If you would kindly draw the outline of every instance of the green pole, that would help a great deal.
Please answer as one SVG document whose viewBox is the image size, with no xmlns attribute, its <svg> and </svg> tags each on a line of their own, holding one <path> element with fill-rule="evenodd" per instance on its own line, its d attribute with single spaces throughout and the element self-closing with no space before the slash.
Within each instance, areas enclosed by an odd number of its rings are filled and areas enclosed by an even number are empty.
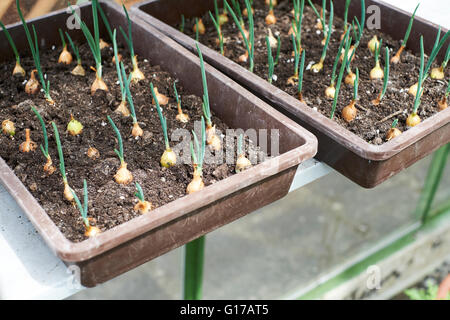
<svg viewBox="0 0 450 320">
<path fill-rule="evenodd" d="M 416 209 L 416 215 L 421 218 L 422 223 L 425 223 L 429 217 L 429 212 L 436 193 L 438 187 L 440 183 L 446 164 L 447 159 L 450 149 L 450 143 L 438 149 L 434 154 L 432 161 L 430 165 L 423 189 L 420 196 L 419 202 Z"/>
<path fill-rule="evenodd" d="M 184 300 L 201 300 L 202 298 L 203 267 L 204 263 L 204 258 L 205 236 L 203 236 L 185 245 L 185 254 L 184 277 Z"/>
</svg>

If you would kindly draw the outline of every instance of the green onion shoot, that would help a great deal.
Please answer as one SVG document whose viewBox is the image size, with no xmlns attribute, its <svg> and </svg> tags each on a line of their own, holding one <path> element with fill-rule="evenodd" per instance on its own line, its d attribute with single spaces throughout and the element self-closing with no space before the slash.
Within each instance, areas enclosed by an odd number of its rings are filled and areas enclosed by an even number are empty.
<svg viewBox="0 0 450 320">
<path fill-rule="evenodd" d="M 71 54 L 68 50 L 67 48 L 67 44 L 65 40 L 64 35 L 61 29 L 60 28 L 58 29 L 62 43 L 63 48 L 58 59 L 58 63 L 69 65 L 72 63 L 73 59 L 72 55 Z"/>
<path fill-rule="evenodd" d="M 121 67 L 119 62 L 117 41 L 116 38 L 117 33 L 115 28 L 113 35 L 113 41 L 112 39 L 113 44 L 116 70 L 119 82 L 121 93 L 121 102 L 114 112 L 119 113 L 126 117 L 130 116 L 130 112 L 127 106 L 127 92 L 125 87 L 126 85 L 127 84 L 131 82 L 131 73 L 128 79 L 123 79 L 122 76 Z"/>
<path fill-rule="evenodd" d="M 100 4 L 97 1 L 97 9 L 100 14 L 100 15 L 105 26 L 111 41 L 113 41 L 113 33 L 109 22 Z M 99 40 L 99 41 L 100 50 L 104 50 L 102 49 L 109 47 L 109 44 L 102 39 L 101 37 Z"/>
<path fill-rule="evenodd" d="M 386 136 L 386 140 L 389 141 L 398 136 L 402 133 L 401 130 L 400 130 L 396 127 L 398 123 L 398 119 L 395 119 L 392 124 L 390 129 L 387 132 Z"/>
<path fill-rule="evenodd" d="M 450 93 L 450 81 L 449 79 L 446 91 L 443 97 L 439 102 L 438 100 L 438 104 L 440 111 L 442 111 L 448 107 L 448 103 L 447 100 Z"/>
<path fill-rule="evenodd" d="M 212 150 L 219 151 L 221 148 L 221 141 L 217 135 L 215 129 L 215 125 L 212 124 L 211 113 L 210 108 L 208 88 L 207 84 L 205 68 L 202 54 L 198 44 L 196 44 L 198 55 L 200 59 L 200 64 L 202 77 L 203 89 L 204 91 L 202 108 L 203 106 L 203 113 L 206 120 L 206 129 L 207 143 Z"/>
<path fill-rule="evenodd" d="M 245 156 L 245 150 L 243 147 L 243 136 L 242 134 L 238 137 L 237 148 L 237 159 L 235 169 L 236 173 L 239 173 L 251 167 L 253 165 L 252 164 L 249 159 Z"/>
<path fill-rule="evenodd" d="M 85 22 L 81 20 L 77 13 L 73 9 L 72 12 L 80 26 L 85 37 L 87 41 L 92 53 L 96 64 L 95 68 L 91 67 L 96 73 L 96 78 L 91 87 L 91 95 L 94 95 L 97 90 L 108 91 L 108 88 L 102 77 L 102 62 L 100 42 L 99 34 L 98 13 L 98 0 L 92 0 L 92 11 L 94 30 L 94 36 L 90 31 Z"/>
<path fill-rule="evenodd" d="M 411 31 L 415 16 L 417 10 L 420 4 L 421 3 L 418 3 L 410 19 L 404 38 L 400 47 L 394 56 L 392 57 L 391 62 L 392 63 L 396 64 L 401 61 L 400 60 L 401 54 L 402 52 L 405 48 Z"/>
<path fill-rule="evenodd" d="M 226 8 L 224 6 L 223 11 L 220 15 L 219 13 L 219 19 L 218 19 L 220 27 L 229 21 Z M 217 5 L 217 1 L 215 0 L 215 10 L 218 14 L 219 10 Z"/>
<path fill-rule="evenodd" d="M 216 18 L 215 19 L 211 12 L 209 12 L 210 17 L 213 22 L 214 25 L 218 34 L 218 38 L 217 41 L 219 45 L 221 54 L 224 55 L 224 47 L 223 36 L 222 34 L 220 25 Z"/>
<path fill-rule="evenodd" d="M 304 98 L 303 100 L 302 87 L 303 78 L 305 59 L 305 51 L 307 50 L 303 50 L 300 62 L 299 70 L 298 87 L 298 97 L 300 102 L 305 103 Z"/>
<path fill-rule="evenodd" d="M 204 187 L 204 183 L 202 177 L 203 173 L 202 168 L 203 170 L 203 163 L 205 154 L 206 134 L 205 125 L 205 121 L 203 116 L 201 120 L 202 125 L 201 132 L 201 144 L 200 144 L 196 135 L 194 131 L 192 131 L 195 145 L 195 150 L 194 145 L 191 140 L 190 145 L 191 155 L 192 159 L 194 172 L 193 173 L 193 177 L 192 181 L 188 185 L 186 191 L 187 194 L 191 194 L 198 191 L 202 190 Z"/>
<path fill-rule="evenodd" d="M 23 16 L 20 6 L 19 0 L 16 0 L 17 11 L 22 22 L 31 51 L 35 65 L 36 69 L 31 72 L 31 76 L 25 87 L 25 91 L 29 94 L 36 94 L 38 91 L 38 83 L 35 77 L 35 73 L 37 72 L 43 89 L 45 97 L 48 102 L 53 105 L 54 102 L 50 95 L 50 82 L 47 80 L 46 82 L 42 72 L 40 59 L 39 52 L 38 40 L 36 32 L 34 25 L 32 25 L 34 40 L 33 39 L 30 32 L 27 24 Z"/>
<path fill-rule="evenodd" d="M 372 104 L 375 105 L 379 105 L 385 94 L 386 93 L 389 75 L 389 51 L 388 47 L 385 47 L 385 60 L 384 75 L 383 86 L 381 91 L 377 97 L 376 99 L 372 100 Z"/>
<path fill-rule="evenodd" d="M 358 94 L 359 74 L 359 70 L 360 69 L 356 68 L 356 77 L 353 88 L 353 96 L 352 100 L 349 105 L 345 106 L 342 111 L 342 116 L 346 122 L 350 122 L 354 120 L 355 119 L 357 114 L 357 110 L 355 106 L 358 99 Z"/>
<path fill-rule="evenodd" d="M 322 0 L 322 4 L 321 13 L 320 15 L 311 0 L 308 0 L 309 3 L 314 12 L 318 18 L 319 22 L 316 26 L 319 30 L 323 30 L 324 32 L 324 37 L 322 41 L 322 45 L 325 45 L 326 41 L 327 36 L 328 38 L 328 33 L 331 33 L 332 30 L 330 29 L 326 31 L 325 29 L 326 27 L 326 21 L 325 17 L 326 9 L 326 0 Z"/>
<path fill-rule="evenodd" d="M 224 4 L 227 10 L 231 15 L 240 32 L 246 47 L 246 53 L 239 57 L 239 62 L 247 62 L 249 59 L 249 70 L 253 73 L 254 65 L 254 24 L 253 15 L 251 12 L 251 6 L 248 0 L 245 1 L 246 6 L 250 12 L 248 15 L 249 32 L 247 32 L 228 3 L 224 0 Z"/>
<path fill-rule="evenodd" d="M 59 133 L 56 125 L 53 121 L 52 124 L 58 152 L 59 160 L 60 164 L 59 165 L 60 171 L 63 181 L 64 186 L 64 190 L 63 194 L 65 199 L 71 203 L 74 199 L 71 189 L 68 183 L 67 177 L 65 169 L 64 157 L 61 144 Z"/>
<path fill-rule="evenodd" d="M 272 50 L 270 44 L 269 38 L 270 37 L 266 36 L 266 41 L 268 60 L 268 77 L 267 79 L 269 83 L 272 83 L 272 81 L 274 70 L 274 60 L 272 54 Z"/>
<path fill-rule="evenodd" d="M 81 214 L 85 228 L 85 236 L 88 237 L 94 237 L 98 235 L 101 231 L 98 227 L 92 226 L 90 222 L 92 220 L 91 219 L 87 217 L 88 213 L 88 194 L 87 183 L 85 179 L 84 178 L 83 185 L 83 204 L 82 206 L 81 202 L 76 194 L 73 189 L 70 188 L 70 190 L 77 206 Z"/>
<path fill-rule="evenodd" d="M 4 24 L 0 21 L 0 26 L 1 26 L 8 41 L 13 51 L 15 56 L 16 62 L 15 66 L 13 70 L 13 76 L 20 76 L 25 77 L 26 73 L 20 63 L 20 57 L 18 51 L 12 38 L 9 32 L 6 28 Z"/>
<path fill-rule="evenodd" d="M 325 96 L 330 99 L 334 99 L 336 90 L 335 87 L 336 75 L 337 67 L 340 57 L 340 53 L 344 47 L 345 42 L 347 38 L 349 31 L 348 29 L 347 31 L 342 39 L 341 39 L 339 47 L 334 62 L 331 77 L 330 86 L 328 86 L 325 90 Z"/>
<path fill-rule="evenodd" d="M 406 121 L 407 128 L 408 127 L 413 127 L 417 125 L 421 122 L 421 119 L 417 113 L 419 107 L 421 102 L 420 100 L 423 92 L 423 88 L 422 83 L 424 79 L 423 75 L 424 73 L 424 55 L 423 36 L 421 36 L 420 41 L 421 58 L 420 65 L 420 71 L 419 73 L 417 94 L 415 96 L 413 111 L 408 117 Z"/>
<path fill-rule="evenodd" d="M 339 77 L 338 75 L 335 91 L 330 118 L 331 119 L 335 118 L 334 117 L 337 105 L 337 100 L 338 98 L 341 85 L 344 71 L 346 69 L 346 65 L 348 62 L 348 54 L 350 46 L 352 39 L 348 32 L 344 39 L 345 45 L 344 54 L 344 58 L 340 68 Z"/>
<path fill-rule="evenodd" d="M 31 107 L 32 111 L 34 112 L 40 123 L 43 134 L 44 142 L 44 146 L 40 145 L 40 148 L 43 154 L 47 161 L 43 168 L 44 172 L 45 172 L 49 175 L 53 174 L 56 169 L 53 165 L 53 163 L 48 150 L 48 136 L 46 127 L 43 119 L 37 109 L 33 107 Z"/>
<path fill-rule="evenodd" d="M 375 47 L 374 56 L 375 60 L 375 64 L 374 68 L 372 68 L 369 75 L 371 80 L 374 80 L 383 79 L 384 75 L 384 71 L 383 70 L 380 66 L 379 58 L 383 40 L 381 39 L 378 45 L 376 43 Z"/>
<path fill-rule="evenodd" d="M 294 0 L 293 3 L 294 7 L 293 11 L 294 17 L 293 21 L 291 23 L 291 27 L 288 33 L 289 36 L 293 33 L 295 38 L 297 42 L 297 48 L 300 53 L 301 53 L 302 49 L 301 42 L 301 33 L 303 17 L 304 5 L 305 0 Z"/>
<path fill-rule="evenodd" d="M 145 214 L 152 210 L 152 203 L 148 201 L 145 200 L 144 194 L 142 188 L 139 183 L 136 182 L 136 187 L 137 193 L 136 191 L 135 195 L 138 199 L 138 203 L 134 206 L 134 209 L 135 211 L 140 213 L 141 214 Z"/>
<path fill-rule="evenodd" d="M 181 16 L 181 20 L 180 24 L 179 29 L 180 32 L 184 33 L 185 23 L 185 18 L 183 14 Z"/>
<path fill-rule="evenodd" d="M 183 123 L 187 123 L 190 119 L 188 115 L 184 113 L 183 113 L 180 99 L 176 86 L 176 85 L 175 81 L 173 85 L 175 97 L 177 102 L 177 107 L 178 113 L 175 119 Z"/>
<path fill-rule="evenodd" d="M 139 69 L 138 64 L 137 55 L 135 55 L 135 54 L 132 35 L 132 26 L 131 21 L 129 17 L 128 12 L 124 4 L 122 6 L 127 18 L 128 32 L 128 36 L 125 32 L 121 26 L 119 27 L 121 32 L 127 43 L 130 51 L 133 68 L 133 70 L 131 73 L 131 81 L 135 83 L 145 79 L 143 72 Z"/>
<path fill-rule="evenodd" d="M 334 2 L 330 1 L 330 10 L 329 19 L 328 30 L 325 43 L 322 52 L 321 57 L 318 63 L 314 64 L 311 68 L 311 70 L 315 73 L 316 73 L 320 72 L 323 68 L 323 64 L 326 57 L 327 50 L 331 36 L 332 31 L 333 19 L 334 10 L 333 7 L 333 3 Z"/>
<path fill-rule="evenodd" d="M 297 82 L 299 78 L 299 75 L 298 68 L 299 70 L 300 53 L 297 46 L 295 38 L 293 34 L 291 34 L 291 39 L 293 44 L 294 52 L 294 75 L 288 78 L 287 83 L 288 84 L 294 86 L 296 82 Z"/>
<path fill-rule="evenodd" d="M 348 16 L 349 6 L 351 2 L 351 0 L 346 0 L 345 4 L 344 17 L 344 29 L 341 36 L 341 41 L 343 40 L 348 29 Z"/>
<path fill-rule="evenodd" d="M 161 165 L 166 168 L 176 165 L 177 158 L 175 153 L 171 148 L 169 143 L 167 125 L 167 120 L 162 113 L 159 103 L 156 97 L 153 85 L 153 83 L 150 83 L 150 86 L 151 90 L 156 106 L 157 112 L 159 116 L 161 124 L 164 137 L 165 146 L 165 150 L 160 160 Z"/>
<path fill-rule="evenodd" d="M 273 1 L 275 0 L 269 0 L 269 12 L 267 16 L 265 17 L 265 21 L 267 25 L 271 25 L 276 23 L 277 21 L 276 17 L 275 17 L 273 9 L 274 6 Z"/>
<path fill-rule="evenodd" d="M 127 184 L 131 183 L 133 179 L 133 175 L 132 174 L 127 168 L 127 164 L 124 159 L 123 145 L 123 141 L 120 132 L 110 116 L 107 116 L 108 120 L 114 131 L 116 135 L 118 142 L 119 146 L 119 150 L 115 149 L 114 151 L 117 155 L 119 158 L 120 162 L 120 166 L 117 172 L 114 176 L 115 180 L 118 184 Z"/>
<path fill-rule="evenodd" d="M 140 128 L 135 111 L 133 98 L 132 97 L 130 89 L 130 77 L 127 77 L 123 63 L 124 62 L 120 62 L 121 72 L 124 87 L 126 94 L 127 100 L 130 107 L 132 120 L 133 121 L 132 136 L 136 138 L 137 137 L 141 137 L 143 134 L 143 130 Z"/>
<path fill-rule="evenodd" d="M 444 74 L 444 70 L 446 67 L 450 59 L 450 44 L 447 48 L 446 55 L 445 53 L 444 59 L 441 64 L 440 67 L 436 67 L 432 69 L 430 73 L 430 77 L 433 79 L 439 80 L 443 80 L 445 76 Z"/>
<path fill-rule="evenodd" d="M 69 34 L 67 32 L 65 33 L 68 39 L 72 49 L 76 57 L 77 61 L 77 66 L 70 72 L 74 75 L 79 76 L 85 76 L 86 73 L 82 65 L 81 57 L 79 52 L 79 48 L 74 44 Z"/>
</svg>

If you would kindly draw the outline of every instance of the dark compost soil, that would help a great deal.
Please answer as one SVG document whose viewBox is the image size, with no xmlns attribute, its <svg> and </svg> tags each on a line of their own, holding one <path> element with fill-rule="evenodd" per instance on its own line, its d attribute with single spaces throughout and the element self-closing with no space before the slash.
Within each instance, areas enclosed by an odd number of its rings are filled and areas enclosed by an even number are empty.
<svg viewBox="0 0 450 320">
<path fill-rule="evenodd" d="M 87 45 L 81 45 L 80 50 L 87 76 L 81 78 L 70 73 L 76 64 L 69 66 L 57 64 L 60 48 L 41 53 L 42 68 L 51 82 L 51 95 L 57 105 L 51 106 L 44 100 L 42 92 L 32 97 L 24 92 L 25 78 L 12 78 L 13 62 L 3 63 L 0 67 L 0 122 L 6 119 L 13 121 L 16 127 L 16 134 L 12 139 L 4 134 L 0 134 L 0 155 L 38 201 L 61 231 L 69 240 L 77 242 L 86 239 L 81 216 L 77 208 L 63 199 L 63 182 L 59 170 L 49 177 L 42 172 L 45 159 L 39 148 L 29 153 L 19 153 L 19 145 L 25 140 L 25 129 L 30 127 L 32 140 L 43 145 L 43 136 L 39 122 L 30 108 L 31 104 L 36 107 L 45 121 L 49 137 L 49 152 L 56 168 L 59 163 L 51 121 L 57 124 L 61 138 L 69 184 L 82 200 L 83 179 L 87 179 L 89 198 L 89 217 L 93 218 L 94 224 L 104 231 L 127 221 L 139 215 L 133 209 L 136 202 L 134 182 L 138 182 L 143 188 L 146 200 L 158 207 L 184 196 L 186 192 L 186 187 L 192 178 L 192 166 L 181 162 L 179 157 L 176 166 L 169 169 L 162 168 L 159 162 L 164 149 L 163 137 L 160 121 L 152 101 L 149 85 L 151 80 L 160 92 L 170 97 L 170 104 L 162 107 L 167 120 L 169 135 L 177 128 L 194 129 L 194 122 L 201 119 L 202 111 L 200 98 L 185 91 L 180 83 L 176 85 L 181 98 L 183 109 L 192 119 L 188 124 L 182 124 L 174 119 L 177 113 L 173 84 L 176 79 L 148 61 L 140 61 L 138 65 L 147 78 L 131 87 L 138 121 L 144 132 L 143 137 L 136 139 L 131 136 L 132 121 L 131 117 L 126 118 L 114 112 L 121 99 L 115 66 L 112 62 L 113 50 L 109 48 L 103 50 L 103 76 L 110 92 L 99 91 L 93 96 L 89 93 L 96 74 L 88 68 L 95 64 Z M 121 164 L 113 150 L 118 147 L 117 140 L 106 116 L 112 117 L 123 137 L 125 160 L 134 177 L 133 183 L 119 186 L 112 178 Z M 205 164 L 203 172 L 205 186 L 223 179 L 234 173 L 234 165 Z M 65 132 L 71 114 L 84 125 L 82 134 L 74 137 Z M 91 145 L 100 151 L 100 158 L 92 161 L 85 153 Z M 213 115 L 213 122 L 218 130 L 224 133 L 228 126 Z M 22 65 L 29 73 L 34 67 L 32 58 L 22 58 Z M 122 50 L 125 65 L 131 66 L 128 51 Z M 234 141 L 228 141 L 227 150 L 233 150 Z M 246 148 L 256 151 L 255 145 L 246 143 Z"/>
<path fill-rule="evenodd" d="M 369 77 L 370 70 L 375 66 L 373 54 L 367 49 L 367 44 L 374 35 L 383 40 L 383 47 L 380 56 L 381 67 L 384 68 L 385 55 L 384 50 L 385 44 L 390 48 L 390 58 L 395 54 L 400 45 L 399 41 L 394 40 L 389 36 L 378 31 L 365 28 L 360 45 L 356 52 L 356 57 L 351 66 L 354 73 L 358 66 L 360 74 L 358 112 L 357 118 L 349 124 L 342 119 L 341 111 L 352 99 L 353 87 L 347 86 L 342 82 L 335 119 L 342 126 L 370 143 L 379 144 L 384 142 L 386 133 L 395 118 L 399 119 L 398 128 L 402 131 L 406 130 L 406 119 L 413 109 L 414 98 L 407 93 L 409 87 L 417 81 L 420 64 L 420 56 L 415 56 L 410 50 L 405 50 L 402 55 L 402 64 L 391 64 L 387 91 L 380 105 L 373 107 L 371 100 L 376 98 L 382 87 L 383 80 L 371 81 Z M 316 29 L 317 17 L 306 1 L 302 26 L 302 46 L 305 50 L 305 68 L 303 84 L 303 97 L 308 105 L 329 118 L 331 111 L 332 101 L 325 98 L 324 92 L 330 83 L 332 67 L 337 53 L 344 24 L 342 19 L 335 17 L 333 24 L 334 29 L 329 44 L 323 70 L 319 73 L 314 73 L 307 67 L 319 61 L 323 47 L 320 43 L 324 35 Z M 272 84 L 298 98 L 297 86 L 286 85 L 286 81 L 294 72 L 293 44 L 288 33 L 291 26 L 293 4 L 291 0 L 283 0 L 273 9 L 278 22 L 270 27 L 275 37 L 279 34 L 281 38 L 281 50 L 279 62 L 275 67 L 274 74 L 277 78 Z M 269 9 L 262 0 L 255 0 L 253 5 L 255 26 L 255 62 L 254 73 L 266 80 L 268 75 L 267 50 L 265 38 L 268 33 L 268 27 L 264 21 Z M 422 103 L 419 109 L 419 114 L 423 121 L 440 111 L 436 101 L 442 98 L 446 88 L 446 83 L 428 78 L 425 82 Z M 245 53 L 245 45 L 239 36 L 239 31 L 229 13 L 229 22 L 222 26 L 222 33 L 224 37 L 225 56 L 246 68 L 250 65 L 238 61 L 239 56 Z M 216 41 L 217 32 L 208 14 L 205 14 L 202 18 L 206 28 L 205 34 L 199 36 L 199 41 L 209 47 L 219 51 L 219 46 Z M 184 32 L 195 39 L 194 25 L 196 19 L 190 19 L 186 21 Z M 399 111 L 403 112 L 382 122 L 379 121 Z M 240 0 L 242 11 L 246 6 Z M 446 80 L 450 76 L 447 67 Z M 244 16 L 247 29 L 249 24 Z M 276 47 L 272 51 L 275 58 Z M 353 17 L 349 16 L 348 21 L 352 21 Z M 338 75 L 340 66 L 336 69 Z"/>
</svg>

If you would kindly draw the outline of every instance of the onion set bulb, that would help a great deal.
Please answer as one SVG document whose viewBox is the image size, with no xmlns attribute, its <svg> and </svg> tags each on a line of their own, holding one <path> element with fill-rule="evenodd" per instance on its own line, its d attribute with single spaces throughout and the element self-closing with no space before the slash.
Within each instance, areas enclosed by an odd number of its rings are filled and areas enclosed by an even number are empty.
<svg viewBox="0 0 450 320">
<path fill-rule="evenodd" d="M 31 71 L 30 78 L 27 82 L 25 86 L 25 92 L 30 95 L 36 94 L 38 92 L 39 88 L 39 83 L 36 78 L 35 76 L 37 72 L 37 70 L 36 69 Z"/>
<path fill-rule="evenodd" d="M 26 134 L 26 140 L 19 146 L 19 150 L 22 152 L 27 153 L 35 150 L 37 146 L 36 143 L 31 140 L 30 135 L 30 129 L 27 129 L 25 130 Z"/>
<path fill-rule="evenodd" d="M 2 132 L 7 135 L 11 137 L 13 137 L 15 134 L 15 126 L 13 122 L 9 120 L 4 120 L 2 123 Z"/>
</svg>

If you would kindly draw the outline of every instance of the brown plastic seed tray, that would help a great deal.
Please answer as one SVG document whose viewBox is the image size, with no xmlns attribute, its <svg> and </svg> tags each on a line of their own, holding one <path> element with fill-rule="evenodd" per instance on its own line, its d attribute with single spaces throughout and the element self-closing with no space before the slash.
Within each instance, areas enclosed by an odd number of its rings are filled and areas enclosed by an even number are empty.
<svg viewBox="0 0 450 320">
<path fill-rule="evenodd" d="M 66 263 L 79 265 L 81 272 L 81 281 L 84 286 L 91 287 L 110 279 L 272 202 L 281 198 L 287 194 L 298 166 L 302 162 L 313 157 L 317 150 L 317 140 L 313 135 L 254 96 L 218 71 L 207 65 L 206 69 L 211 105 L 215 114 L 233 128 L 250 129 L 267 129 L 267 138 L 269 142 L 271 129 L 278 129 L 280 134 L 279 155 L 240 173 L 207 187 L 201 192 L 183 197 L 156 209 L 149 213 L 122 224 L 99 235 L 79 243 L 73 243 L 66 239 L 35 199 L 0 157 L 0 181 L 14 198 L 52 250 Z M 141 59 L 147 58 L 154 64 L 175 75 L 186 89 L 196 95 L 203 95 L 199 59 L 173 41 L 138 19 L 133 17 L 133 34 L 135 50 Z M 31 21 L 36 27 L 42 50 L 59 43 L 58 28 L 65 28 L 68 15 L 65 11 L 57 11 L 41 18 Z M 100 2 L 113 28 L 126 25 L 126 19 L 120 6 L 107 2 Z M 20 52 L 25 52 L 28 47 L 22 25 L 15 24 L 8 27 Z M 0 33 L 0 61 L 11 60 L 12 54 L 3 33 Z M 92 13 L 90 5 L 82 5 L 81 16 L 92 30 Z M 82 32 L 78 31 L 73 33 L 74 40 L 83 41 Z M 104 36 L 106 30 L 100 30 Z"/>
<path fill-rule="evenodd" d="M 296 99 L 243 67 L 204 45 L 200 46 L 206 61 L 279 110 L 316 135 L 319 141 L 319 149 L 316 158 L 326 163 L 356 183 L 367 188 L 372 188 L 404 169 L 408 167 L 450 141 L 450 108 L 427 119 L 419 125 L 390 141 L 379 146 L 370 144 L 361 138 Z M 210 10 L 214 10 L 214 0 L 151 0 L 132 7 L 133 12 L 147 22 L 190 50 L 195 50 L 195 40 L 170 26 L 179 23 L 181 14 L 188 18 L 200 16 Z M 366 0 L 366 8 L 376 4 L 381 10 L 381 32 L 389 35 L 396 39 L 402 40 L 411 15 L 379 0 Z M 438 30 L 438 26 L 416 16 L 408 43 L 408 49 L 418 53 L 420 35 L 424 35 L 425 52 L 430 53 Z M 360 0 L 351 2 L 349 17 L 359 16 L 361 11 Z M 335 15 L 342 17 L 344 13 L 345 1 L 334 1 Z M 439 53 L 438 59 L 442 59 L 449 41 Z M 442 29 L 442 35 L 448 30 Z"/>
</svg>

